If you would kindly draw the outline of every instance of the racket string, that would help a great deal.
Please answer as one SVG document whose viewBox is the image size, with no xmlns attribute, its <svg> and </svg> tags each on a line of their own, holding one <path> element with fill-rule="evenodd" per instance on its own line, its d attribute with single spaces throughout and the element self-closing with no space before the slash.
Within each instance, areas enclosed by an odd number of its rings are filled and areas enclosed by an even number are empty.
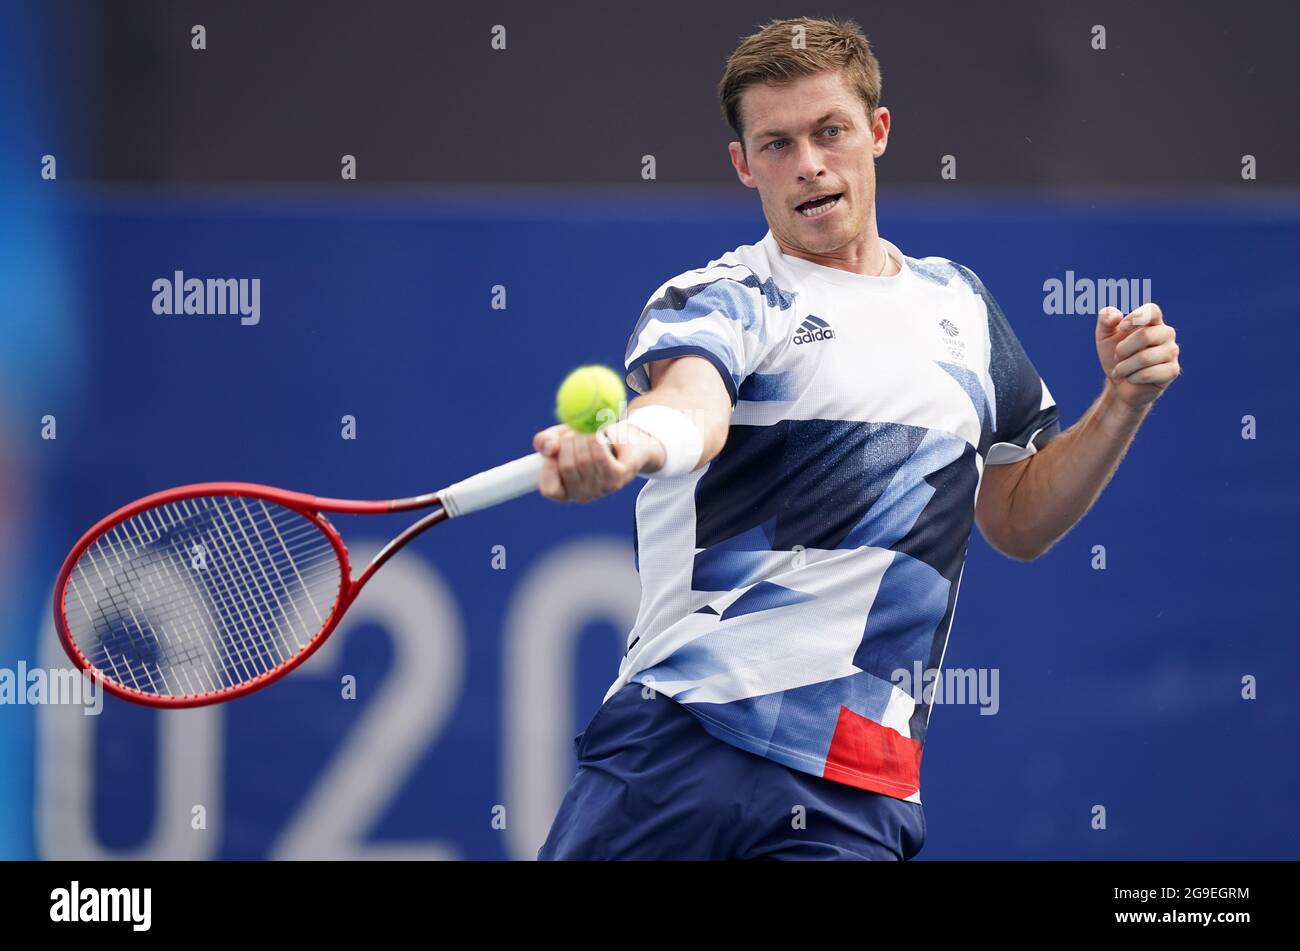
<svg viewBox="0 0 1300 951">
<path fill-rule="evenodd" d="M 218 609 L 217 616 L 208 611 L 206 617 L 194 608 L 193 589 L 183 586 L 179 589 L 182 604 L 190 609 L 177 612 L 175 598 L 163 600 L 157 596 L 158 560 L 137 562 L 134 572 L 126 571 L 125 576 L 135 589 L 139 587 L 141 566 L 149 570 L 155 584 L 154 608 L 170 609 L 175 619 L 174 647 L 188 646 L 188 653 L 173 650 L 173 660 L 181 672 L 186 669 L 179 662 L 195 659 L 193 631 L 196 627 L 225 627 L 266 652 L 266 639 L 259 636 L 254 625 L 268 621 L 267 613 L 254 611 L 244 595 L 245 585 L 238 584 L 232 577 L 233 558 L 224 557 L 230 541 L 219 532 L 210 530 L 198 536 L 211 552 L 207 573 L 196 576 L 206 590 L 208 601 L 201 599 L 196 603 L 205 606 L 209 603 Z M 232 649 L 230 639 L 223 639 L 216 644 L 221 649 L 220 665 L 240 679 L 245 679 L 271 668 L 251 650 Z M 174 529 L 179 522 L 176 510 L 165 510 L 152 518 L 153 526 L 158 531 Z M 107 539 L 119 567 L 129 542 L 120 529 Z M 185 565 L 190 561 L 173 536 L 171 549 L 173 563 Z M 125 625 L 125 634 L 144 633 L 139 617 Z M 192 506 L 179 506 L 181 516 L 193 518 L 198 514 Z M 208 685 L 212 686 L 215 664 L 211 663 L 207 675 Z M 119 615 L 126 615 L 119 605 L 114 605 Z M 106 646 L 111 657 L 113 653 L 111 640 Z M 152 677 L 152 672 L 147 666 L 144 670 L 147 677 Z M 274 627 L 283 635 L 283 628 L 276 622 Z M 166 521 L 167 525 L 159 526 L 159 516 Z M 221 685 L 231 678 L 223 676 Z M 195 684 L 187 678 L 188 686 Z"/>
<path fill-rule="evenodd" d="M 262 677 L 289 661 L 313 640 L 333 612 L 343 581 L 339 558 L 323 530 L 307 517 L 277 504 L 241 496 L 208 496 L 163 503 L 123 521 L 91 543 L 72 569 L 63 599 L 70 637 L 91 665 L 118 684 L 154 695 L 180 697 L 218 691 Z"/>
<path fill-rule="evenodd" d="M 147 546 L 157 539 L 140 537 L 141 525 L 130 525 L 136 536 L 134 542 L 125 528 L 119 526 L 107 534 L 89 554 L 88 561 L 102 587 L 102 597 L 91 595 L 102 620 L 108 620 L 107 633 L 101 633 L 98 653 L 92 654 L 91 661 L 103 667 L 105 662 L 116 679 L 130 683 L 130 676 L 146 679 L 154 692 L 168 692 L 174 689 L 166 680 L 164 669 L 157 670 L 166 689 L 160 688 L 151 665 L 138 663 L 152 649 L 141 613 L 148 607 L 153 617 L 165 611 L 172 620 L 172 660 L 187 684 L 192 685 L 184 664 L 195 660 L 193 626 L 198 616 L 193 607 L 197 602 L 193 594 L 177 577 L 170 562 L 157 553 L 150 555 Z M 215 667 L 203 671 L 211 684 Z M 133 550 L 141 556 L 132 561 Z M 142 649 L 134 649 L 138 638 Z M 180 649 L 188 641 L 189 650 Z M 133 604 L 132 593 L 139 596 Z M 158 529 L 156 518 L 152 527 Z"/>
</svg>

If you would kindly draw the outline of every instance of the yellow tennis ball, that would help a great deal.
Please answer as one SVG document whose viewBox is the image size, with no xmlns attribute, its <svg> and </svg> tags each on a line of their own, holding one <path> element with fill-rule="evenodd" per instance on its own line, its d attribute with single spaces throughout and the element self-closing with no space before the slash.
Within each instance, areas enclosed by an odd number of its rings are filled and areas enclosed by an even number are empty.
<svg viewBox="0 0 1300 951">
<path fill-rule="evenodd" d="M 556 398 L 556 415 L 559 420 L 578 432 L 593 433 L 605 425 L 616 421 L 622 417 L 626 404 L 624 381 L 616 372 L 600 364 L 578 367 L 566 377 L 559 388 Z"/>
</svg>

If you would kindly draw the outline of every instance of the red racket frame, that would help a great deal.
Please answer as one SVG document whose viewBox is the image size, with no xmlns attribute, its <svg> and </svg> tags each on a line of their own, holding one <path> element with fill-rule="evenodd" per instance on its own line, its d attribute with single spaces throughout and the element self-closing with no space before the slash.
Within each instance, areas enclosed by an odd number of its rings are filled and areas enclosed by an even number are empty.
<svg viewBox="0 0 1300 951">
<path fill-rule="evenodd" d="M 179 708 L 200 706 L 232 700 L 276 682 L 308 659 L 330 635 L 370 577 L 402 547 L 429 528 L 450 517 L 436 492 L 407 498 L 379 501 L 366 501 L 325 498 L 252 483 L 232 482 L 196 483 L 158 492 L 128 504 L 104 518 L 82 536 L 65 560 L 57 578 L 54 596 L 54 615 L 60 641 L 73 662 L 111 694 L 133 702 L 161 708 Z M 326 623 L 310 642 L 285 662 L 246 683 L 193 697 L 161 697 L 115 683 L 89 662 L 70 636 L 64 605 L 67 581 L 78 560 L 97 539 L 124 521 L 152 507 L 191 498 L 216 495 L 263 499 L 297 512 L 317 525 L 329 540 L 340 562 L 340 588 Z M 352 577 L 352 568 L 347 549 L 339 533 L 322 513 L 363 514 L 388 514 L 436 506 L 440 507 L 396 535 L 371 561 L 356 579 Z"/>
</svg>

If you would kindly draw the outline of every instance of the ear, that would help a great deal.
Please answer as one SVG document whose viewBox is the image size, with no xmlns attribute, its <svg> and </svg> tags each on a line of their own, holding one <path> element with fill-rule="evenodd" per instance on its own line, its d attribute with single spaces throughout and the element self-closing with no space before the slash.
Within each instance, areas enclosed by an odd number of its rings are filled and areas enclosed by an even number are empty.
<svg viewBox="0 0 1300 951">
<path fill-rule="evenodd" d="M 728 145 L 729 154 L 731 161 L 739 179 L 746 187 L 755 189 L 756 185 L 750 171 L 747 158 L 740 142 L 734 141 Z"/>
<path fill-rule="evenodd" d="M 873 157 L 880 158 L 886 151 L 891 120 L 890 112 L 886 107 L 880 106 L 875 111 L 872 126 L 873 148 Z"/>
</svg>

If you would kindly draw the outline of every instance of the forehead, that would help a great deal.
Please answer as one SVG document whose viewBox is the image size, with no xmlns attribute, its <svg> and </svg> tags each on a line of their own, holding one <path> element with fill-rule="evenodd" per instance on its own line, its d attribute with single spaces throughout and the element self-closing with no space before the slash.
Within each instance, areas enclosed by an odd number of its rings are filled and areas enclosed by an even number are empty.
<svg viewBox="0 0 1300 951">
<path fill-rule="evenodd" d="M 767 130 L 796 131 L 836 108 L 846 111 L 850 117 L 866 120 L 865 105 L 849 85 L 843 69 L 803 77 L 784 85 L 756 84 L 748 87 L 741 93 L 740 110 L 744 130 L 747 136 L 759 135 Z"/>
</svg>

